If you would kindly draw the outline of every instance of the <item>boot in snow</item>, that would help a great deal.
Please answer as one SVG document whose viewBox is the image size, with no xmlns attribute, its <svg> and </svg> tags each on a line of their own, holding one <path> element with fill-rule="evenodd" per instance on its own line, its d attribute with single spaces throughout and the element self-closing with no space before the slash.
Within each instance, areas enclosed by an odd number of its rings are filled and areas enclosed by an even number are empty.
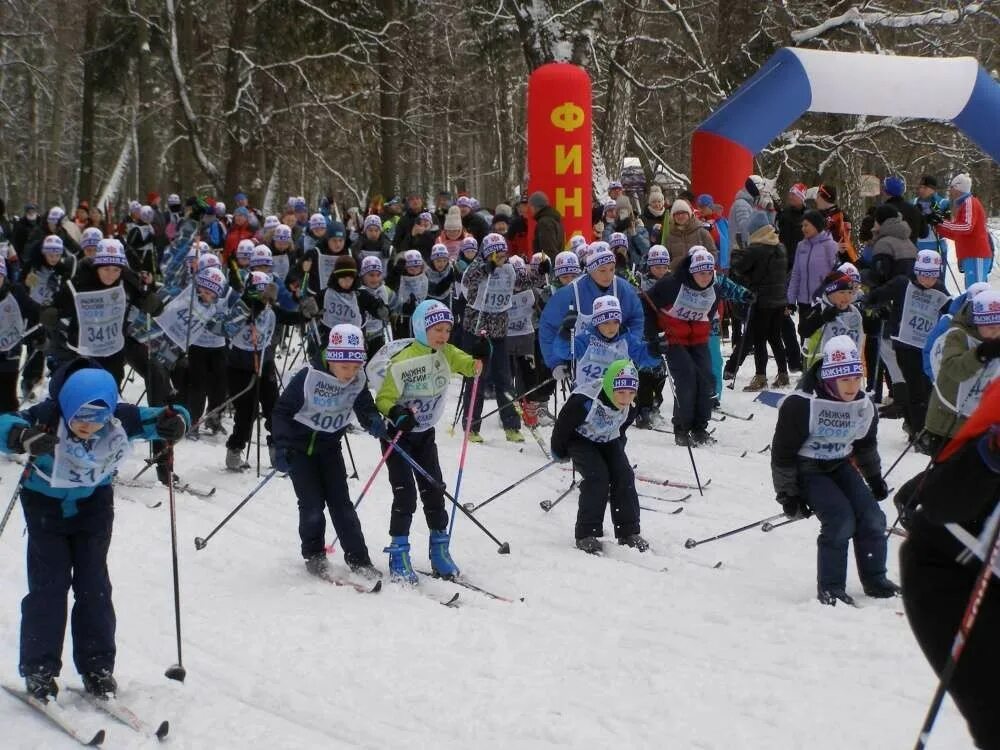
<svg viewBox="0 0 1000 750">
<path fill-rule="evenodd" d="M 576 540 L 576 548 L 592 555 L 600 555 L 603 551 L 603 546 L 599 539 L 595 537 L 587 537 Z"/>
<path fill-rule="evenodd" d="M 902 589 L 884 575 L 861 582 L 865 594 L 870 597 L 875 598 L 891 598 L 901 594 Z"/>
<path fill-rule="evenodd" d="M 369 580 L 376 580 L 382 578 L 382 573 L 377 569 L 374 566 L 367 554 L 362 557 L 345 553 L 344 558 L 346 563 L 352 572 L 359 576 Z"/>
<path fill-rule="evenodd" d="M 214 414 L 207 417 L 202 421 L 201 428 L 205 431 L 215 435 L 226 432 L 221 422 L 221 418 L 218 414 Z"/>
<path fill-rule="evenodd" d="M 117 683 L 110 670 L 102 669 L 97 671 L 84 674 L 82 678 L 86 692 L 98 698 L 107 698 L 114 695 L 117 691 Z"/>
<path fill-rule="evenodd" d="M 847 595 L 843 589 L 820 589 L 817 597 L 819 602 L 826 605 L 835 606 L 839 600 L 849 606 L 856 606 L 855 602 L 851 596 Z"/>
<path fill-rule="evenodd" d="M 305 566 L 307 571 L 312 575 L 319 577 L 323 577 L 327 575 L 329 570 L 327 557 L 325 553 L 321 553 L 305 559 Z"/>
<path fill-rule="evenodd" d="M 653 425 L 652 410 L 647 407 L 639 409 L 639 410 L 634 423 L 635 427 L 639 429 L 652 429 Z"/>
<path fill-rule="evenodd" d="M 508 442 L 519 443 L 524 443 L 525 440 L 519 429 L 505 429 L 505 437 Z"/>
<path fill-rule="evenodd" d="M 33 697 L 43 702 L 47 702 L 50 698 L 55 700 L 58 693 L 58 686 L 52 674 L 46 670 L 42 670 L 25 675 L 26 692 Z"/>
<path fill-rule="evenodd" d="M 690 438 L 693 445 L 697 446 L 712 445 L 718 441 L 704 428 L 703 428 L 693 430 L 690 434 Z"/>
<path fill-rule="evenodd" d="M 239 449 L 228 448 L 226 455 L 226 469 L 232 471 L 242 471 L 250 467 L 243 459 L 243 451 Z"/>
<path fill-rule="evenodd" d="M 618 538 L 618 544 L 620 545 L 629 547 L 635 549 L 640 552 L 644 552 L 648 550 L 650 546 L 647 540 L 637 533 Z"/>
<path fill-rule="evenodd" d="M 742 389 L 745 392 L 755 392 L 763 390 L 767 387 L 766 375 L 762 374 L 755 374 L 749 384 Z"/>
<path fill-rule="evenodd" d="M 391 582 L 406 583 L 412 585 L 417 585 L 419 578 L 413 570 L 410 559 L 410 546 L 408 536 L 392 536 L 390 545 L 383 549 L 389 556 L 389 574 Z"/>
<path fill-rule="evenodd" d="M 459 575 L 460 571 L 450 556 L 449 548 L 450 536 L 445 530 L 438 531 L 430 530 L 429 556 L 433 572 L 443 578 L 453 578 Z"/>
<path fill-rule="evenodd" d="M 675 444 L 684 447 L 692 444 L 692 440 L 688 431 L 676 427 L 674 433 Z"/>
<path fill-rule="evenodd" d="M 785 387 L 790 385 L 789 373 L 785 372 L 779 372 L 776 377 L 772 384 L 772 388 Z"/>
<path fill-rule="evenodd" d="M 165 486 L 168 486 L 170 478 L 170 473 L 166 464 L 157 464 L 156 471 L 158 481 Z M 180 483 L 179 477 L 174 473 L 172 477 L 173 483 L 175 487 Z"/>
<path fill-rule="evenodd" d="M 470 431 L 469 434 L 468 441 L 471 443 L 483 443 L 484 441 L 481 435 L 478 431 Z"/>
</svg>

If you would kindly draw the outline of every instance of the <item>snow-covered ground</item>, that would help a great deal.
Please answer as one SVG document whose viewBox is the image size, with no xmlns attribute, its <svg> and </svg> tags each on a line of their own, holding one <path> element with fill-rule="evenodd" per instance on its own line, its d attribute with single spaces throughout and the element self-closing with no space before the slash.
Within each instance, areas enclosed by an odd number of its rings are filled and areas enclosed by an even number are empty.
<svg viewBox="0 0 1000 750">
<path fill-rule="evenodd" d="M 461 590 L 461 609 L 445 608 L 422 594 L 387 586 L 379 595 L 362 595 L 306 576 L 298 551 L 296 500 L 289 480 L 277 477 L 200 552 L 193 545 L 256 485 L 256 476 L 224 474 L 222 442 L 186 441 L 178 447 L 177 470 L 189 482 L 219 487 L 211 500 L 177 495 L 186 684 L 167 681 L 162 671 L 175 661 L 167 490 L 120 487 L 110 563 L 118 620 L 118 678 L 122 692 L 149 718 L 172 720 L 168 745 L 178 748 L 502 748 L 584 747 L 853 750 L 911 747 L 936 683 L 907 626 L 900 602 L 866 600 L 852 571 L 848 589 L 864 608 L 825 607 L 815 602 L 815 519 L 765 533 L 755 530 L 688 551 L 683 544 L 777 513 L 766 456 L 753 453 L 769 443 L 777 411 L 727 389 L 724 405 L 756 418 L 718 423 L 719 450 L 695 450 L 702 479 L 712 486 L 681 505 L 643 497 L 642 505 L 680 515 L 643 511 L 642 526 L 654 549 L 645 555 L 616 548 L 603 560 L 573 550 L 575 493 L 546 515 L 538 506 L 568 486 L 570 474 L 553 467 L 480 511 L 478 517 L 513 550 L 506 557 L 466 519 L 458 518 L 453 554 L 469 580 L 521 601 L 504 604 L 442 582 L 426 581 L 420 587 L 438 597 Z M 467 502 L 484 498 L 545 462 L 531 438 L 521 449 L 505 442 L 495 416 L 484 429 L 486 444 L 470 446 L 461 494 Z M 19 600 L 25 591 L 23 526 L 18 510 L 0 543 L 0 680 L 17 684 Z M 687 454 L 668 435 L 632 430 L 627 451 L 642 475 L 693 481 Z M 0 693 L 0 747 L 60 748 L 75 746 L 20 703 Z M 359 510 L 373 558 L 384 570 L 390 493 L 384 472 Z M 971 748 L 961 717 L 947 701 L 932 738 L 931 748 Z M 108 728 L 108 747 L 137 748 L 155 744 L 88 710 L 85 726 Z M 376 441 L 362 434 L 351 439 L 361 479 L 350 483 L 355 496 L 379 459 Z M 880 449 L 886 469 L 906 445 L 899 421 L 882 421 Z M 462 437 L 439 430 L 440 456 L 449 485 L 453 485 Z M 908 454 L 889 480 L 896 487 L 923 467 L 925 458 Z M 426 528 L 418 512 L 413 537 L 416 567 L 426 568 Z M 13 492 L 20 468 L 0 460 L 0 487 Z M 62 683 L 79 686 L 67 644 Z M 680 492 L 639 482 L 640 493 L 670 497 Z M 890 575 L 898 579 L 898 539 L 890 540 Z M 128 468 L 140 466 L 141 446 Z M 78 705 L 65 691 L 59 702 Z M 728 455 L 751 448 L 746 458 Z"/>
</svg>

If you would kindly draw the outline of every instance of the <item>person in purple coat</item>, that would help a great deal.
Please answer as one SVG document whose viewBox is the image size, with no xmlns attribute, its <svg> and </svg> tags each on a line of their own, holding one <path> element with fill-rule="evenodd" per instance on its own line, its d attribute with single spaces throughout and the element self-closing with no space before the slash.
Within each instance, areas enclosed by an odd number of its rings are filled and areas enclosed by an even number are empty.
<svg viewBox="0 0 1000 750">
<path fill-rule="evenodd" d="M 809 210 L 803 215 L 802 230 L 804 239 L 798 243 L 788 286 L 787 297 L 789 305 L 798 307 L 800 325 L 810 312 L 813 300 L 824 279 L 834 268 L 837 264 L 838 245 L 826 228 L 826 220 L 819 211 Z"/>
</svg>

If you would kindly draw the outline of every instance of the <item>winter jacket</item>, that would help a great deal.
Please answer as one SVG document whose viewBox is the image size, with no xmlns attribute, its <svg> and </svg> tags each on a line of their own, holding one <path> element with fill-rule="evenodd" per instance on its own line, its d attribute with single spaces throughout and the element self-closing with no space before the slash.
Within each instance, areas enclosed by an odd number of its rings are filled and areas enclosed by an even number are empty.
<svg viewBox="0 0 1000 750">
<path fill-rule="evenodd" d="M 412 212 L 407 208 L 401 216 L 396 224 L 393 239 L 394 250 L 398 253 L 411 249 L 414 238 L 412 234 L 412 228 L 417 222 L 419 215 L 422 211 Z M 429 228 L 423 235 L 433 235 Z"/>
<path fill-rule="evenodd" d="M 762 309 L 782 308 L 786 306 L 786 287 L 787 265 L 786 253 L 773 226 L 769 225 L 760 229 L 749 237 L 749 246 L 745 249 L 738 249 L 733 253 L 731 269 L 734 279 L 756 295 L 756 306 Z"/>
<path fill-rule="evenodd" d="M 463 330 L 478 335 L 484 329 L 488 338 L 506 338 L 509 306 L 502 312 L 482 312 L 472 306 L 476 304 L 480 287 L 495 278 L 501 278 L 500 274 L 507 273 L 502 266 L 498 268 L 480 257 L 466 269 L 461 280 L 468 306 L 462 321 Z M 513 293 L 524 291 L 531 287 L 530 275 L 535 272 L 515 269 Z M 441 289 L 439 285 L 434 291 L 440 293 Z"/>
<path fill-rule="evenodd" d="M 644 226 L 647 230 L 650 244 L 660 244 L 664 228 L 668 223 L 670 218 L 665 208 L 659 215 L 654 214 L 648 206 L 642 211 L 641 219 Z"/>
<path fill-rule="evenodd" d="M 968 292 L 964 292 L 951 300 L 946 313 L 941 316 L 929 335 L 923 349 L 922 358 L 923 370 L 932 383 L 935 379 L 935 367 L 940 364 L 939 358 L 940 352 L 938 352 L 938 360 L 937 364 L 932 364 L 932 354 L 934 350 L 935 341 L 945 334 L 950 327 L 954 318 L 965 305 L 968 300 Z"/>
<path fill-rule="evenodd" d="M 395 368 L 412 359 L 434 355 L 434 369 L 441 371 L 446 376 L 445 389 L 450 379 L 450 374 L 454 372 L 467 377 L 474 376 L 474 361 L 471 356 L 452 344 L 446 344 L 436 352 L 428 346 L 414 340 L 392 357 L 386 368 L 384 379 L 377 392 L 375 402 L 378 411 L 384 415 L 388 415 L 390 409 L 399 402 L 403 395 L 394 373 Z"/>
<path fill-rule="evenodd" d="M 462 217 L 462 221 L 463 229 L 470 234 L 475 237 L 478 243 L 482 243 L 483 238 L 489 233 L 489 225 L 485 219 L 477 213 L 470 211 L 466 216 Z"/>
<path fill-rule="evenodd" d="M 573 393 L 560 410 L 553 428 L 550 444 L 553 456 L 562 459 L 570 458 L 569 448 L 572 443 L 578 441 L 588 441 L 586 437 L 578 432 L 578 428 L 584 424 L 590 412 L 594 399 L 580 393 Z M 634 404 L 629 407 L 629 412 L 620 429 L 617 441 L 623 441 L 628 427 L 632 424 L 637 413 L 637 409 Z M 607 407 L 615 408 L 602 390 L 596 398 Z"/>
<path fill-rule="evenodd" d="M 955 243 L 957 257 L 960 262 L 968 258 L 993 258 L 993 251 L 988 234 L 985 212 L 979 199 L 969 193 L 955 200 L 952 206 L 953 220 L 943 222 L 937 226 L 937 232 L 940 237 L 952 239 Z"/>
<path fill-rule="evenodd" d="M 663 362 L 661 357 L 652 355 L 643 338 L 641 331 L 636 332 L 620 327 L 617 335 L 611 339 L 605 338 L 594 325 L 590 324 L 581 333 L 577 334 L 571 346 L 570 339 L 559 336 L 555 340 L 553 350 L 563 363 L 570 362 L 575 354 L 576 361 L 581 360 L 592 342 L 598 340 L 611 344 L 626 339 L 628 348 L 628 356 L 638 369 L 650 369 L 655 368 Z"/>
<path fill-rule="evenodd" d="M 899 336 L 907 289 L 911 284 L 918 286 L 913 273 L 909 276 L 897 276 L 885 285 L 873 289 L 862 301 L 862 307 L 875 308 L 889 305 L 889 315 L 886 327 L 889 337 Z M 942 282 L 938 282 L 931 288 L 943 294 L 943 302 L 938 315 L 945 313 L 950 302 L 947 292 Z M 894 346 L 901 343 L 895 341 Z"/>
<path fill-rule="evenodd" d="M 795 253 L 790 250 L 797 247 L 799 243 L 804 239 L 802 231 L 802 224 L 805 208 L 797 208 L 790 206 L 786 206 L 777 214 L 776 221 L 780 241 L 788 253 L 788 268 L 790 272 L 795 259 Z"/>
<path fill-rule="evenodd" d="M 25 244 L 24 252 L 21 258 L 23 265 L 29 265 L 41 260 L 42 252 L 41 248 L 45 238 L 51 234 L 58 236 L 62 239 L 65 252 L 75 257 L 82 257 L 82 251 L 75 239 L 69 235 L 64 226 L 65 218 L 53 232 L 48 222 L 43 219 L 38 222 Z"/>
<path fill-rule="evenodd" d="M 834 205 L 822 211 L 827 221 L 827 227 L 841 254 L 841 260 L 855 263 L 858 258 L 858 253 L 854 246 L 847 227 L 847 220 L 842 210 L 838 206 Z"/>
<path fill-rule="evenodd" d="M 812 304 L 823 279 L 833 270 L 837 263 L 838 246 L 829 231 L 825 230 L 812 238 L 802 240 L 797 247 L 787 290 L 787 303 L 792 304 Z"/>
<path fill-rule="evenodd" d="M 747 228 L 749 220 L 756 207 L 756 201 L 745 188 L 737 192 L 731 207 L 728 218 L 730 231 L 730 237 L 733 249 L 748 244 L 749 239 Z"/>
<path fill-rule="evenodd" d="M 244 240 L 249 240 L 254 241 L 254 232 L 247 223 L 242 226 L 233 226 L 226 235 L 222 259 L 226 263 L 235 256 L 239 243 Z"/>
<path fill-rule="evenodd" d="M 885 200 L 885 204 L 892 206 L 897 209 L 902 219 L 910 229 L 910 233 L 907 239 L 914 243 L 924 235 L 926 227 L 923 215 L 919 208 L 901 197 L 890 197 Z"/>
<path fill-rule="evenodd" d="M 912 272 L 918 249 L 910 239 L 911 227 L 900 217 L 891 217 L 881 224 L 876 234 L 872 252 L 872 282 L 877 285 L 884 284 L 898 275 L 909 276 Z"/>
<path fill-rule="evenodd" d="M 29 240 L 43 221 L 42 217 L 37 217 L 34 221 L 30 221 L 25 217 L 21 216 L 13 225 L 10 236 L 10 240 L 16 252 L 22 263 L 26 263 L 26 247 Z"/>
<path fill-rule="evenodd" d="M 718 251 L 711 234 L 701 221 L 692 216 L 683 227 L 679 226 L 671 216 L 670 223 L 670 232 L 665 244 L 670 254 L 671 262 L 670 267 L 672 272 L 676 272 L 686 258 L 691 247 L 698 245 L 705 247 L 713 256 L 718 264 Z"/>
<path fill-rule="evenodd" d="M 676 272 L 659 280 L 644 296 L 651 306 L 656 309 L 659 327 L 665 334 L 667 342 L 672 346 L 695 346 L 707 344 L 712 332 L 712 320 L 718 307 L 719 299 L 714 290 L 714 282 L 707 288 L 712 290 L 712 303 L 705 315 L 696 318 L 678 317 L 669 313 L 675 306 L 680 295 L 687 289 L 700 293 L 706 291 L 696 285 L 690 271 L 691 258 L 684 259 Z"/>
<path fill-rule="evenodd" d="M 377 256 L 382 260 L 383 268 L 388 269 L 392 256 L 392 246 L 387 236 L 382 232 L 377 239 L 373 241 L 369 240 L 366 235 L 362 234 L 352 246 L 351 251 L 357 261 L 359 268 L 364 257 L 371 256 Z"/>
<path fill-rule="evenodd" d="M 628 269 L 642 269 L 645 264 L 646 256 L 651 245 L 649 234 L 645 227 L 640 224 L 636 225 L 629 222 L 622 223 L 616 222 L 615 224 L 606 226 L 602 235 L 602 240 L 606 242 L 610 241 L 610 236 L 616 232 L 625 233 L 628 239 L 628 246 L 625 260 L 625 264 Z"/>
<path fill-rule="evenodd" d="M 554 263 L 555 256 L 565 248 L 565 233 L 561 216 L 552 206 L 546 206 L 535 212 L 535 229 L 533 243 L 533 252 L 544 252 Z"/>
</svg>

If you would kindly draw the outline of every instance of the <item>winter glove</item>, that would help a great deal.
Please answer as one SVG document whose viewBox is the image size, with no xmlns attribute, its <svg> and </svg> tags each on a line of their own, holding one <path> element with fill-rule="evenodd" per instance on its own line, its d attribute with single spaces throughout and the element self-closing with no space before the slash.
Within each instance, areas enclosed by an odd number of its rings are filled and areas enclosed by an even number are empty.
<svg viewBox="0 0 1000 750">
<path fill-rule="evenodd" d="M 54 329 L 58 327 L 60 318 L 58 309 L 50 306 L 42 309 L 39 315 L 39 323 L 45 328 L 50 329 Z"/>
<path fill-rule="evenodd" d="M 377 439 L 384 440 L 388 438 L 388 432 L 384 421 L 378 417 L 374 417 L 366 428 L 368 433 Z"/>
<path fill-rule="evenodd" d="M 315 298 L 310 296 L 302 300 L 300 304 L 300 312 L 307 320 L 317 316 L 319 312 L 319 308 Z"/>
<path fill-rule="evenodd" d="M 492 345 L 489 339 L 484 336 L 477 336 L 472 345 L 468 347 L 468 353 L 475 359 L 485 359 L 490 356 L 492 349 Z"/>
<path fill-rule="evenodd" d="M 842 311 L 835 305 L 828 305 L 822 312 L 821 318 L 826 323 L 833 322 Z"/>
<path fill-rule="evenodd" d="M 802 498 L 797 496 L 790 496 L 783 493 L 778 495 L 777 500 L 782 506 L 784 514 L 791 520 L 797 520 L 809 518 L 812 514 L 812 510 Z"/>
<path fill-rule="evenodd" d="M 569 381 L 571 377 L 570 370 L 568 364 L 563 363 L 556 366 L 552 371 L 553 378 L 557 381 Z"/>
<path fill-rule="evenodd" d="M 577 311 L 571 308 L 570 308 L 564 317 L 559 330 L 559 335 L 566 340 L 570 339 L 574 332 L 578 315 Z"/>
<path fill-rule="evenodd" d="M 1000 357 L 1000 339 L 988 339 L 979 344 L 976 349 L 977 358 L 984 362 Z"/>
<path fill-rule="evenodd" d="M 15 425 L 10 429 L 7 443 L 8 449 L 15 453 L 27 453 L 33 457 L 39 456 L 51 453 L 59 442 L 59 438 L 54 434 L 47 432 L 44 427 L 36 426 L 27 427 L 23 425 Z"/>
<path fill-rule="evenodd" d="M 159 438 L 169 443 L 176 443 L 184 437 L 187 427 L 187 423 L 182 414 L 170 407 L 165 407 L 156 418 L 156 431 Z"/>
<path fill-rule="evenodd" d="M 646 373 L 655 378 L 659 378 L 664 376 L 666 370 L 664 362 L 662 360 L 652 367 L 641 368 L 640 373 Z"/>
<path fill-rule="evenodd" d="M 390 421 L 395 428 L 401 432 L 410 432 L 418 426 L 418 422 L 412 412 L 407 408 L 401 405 L 397 404 L 390 409 L 388 415 Z"/>
<path fill-rule="evenodd" d="M 944 220 L 945 217 L 940 213 L 936 211 L 931 211 L 925 218 L 926 223 L 932 226 L 940 225 Z"/>
<path fill-rule="evenodd" d="M 657 337 L 656 354 L 663 356 L 667 355 L 670 345 L 664 334 L 660 333 Z"/>
<path fill-rule="evenodd" d="M 550 272 L 552 267 L 551 262 L 548 258 L 544 258 L 538 265 L 538 273 L 541 275 L 546 275 Z"/>
<path fill-rule="evenodd" d="M 388 306 L 384 303 L 380 302 L 376 310 L 376 317 L 380 320 L 384 322 L 388 322 L 391 316 L 391 312 Z"/>
<path fill-rule="evenodd" d="M 417 307 L 417 303 L 414 295 L 411 294 L 408 302 L 404 303 L 401 307 L 401 313 L 406 316 L 411 316 Z"/>
<path fill-rule="evenodd" d="M 273 468 L 276 469 L 279 473 L 286 474 L 290 474 L 290 464 L 288 451 L 285 449 L 279 448 L 274 451 L 274 457 Z"/>
<path fill-rule="evenodd" d="M 154 293 L 149 293 L 143 297 L 140 303 L 139 308 L 148 315 L 153 316 L 160 314 L 165 306 L 162 300 Z"/>
<path fill-rule="evenodd" d="M 880 502 L 886 499 L 889 494 L 889 489 L 887 484 L 881 476 L 877 475 L 867 479 L 868 484 L 875 499 Z"/>
</svg>

